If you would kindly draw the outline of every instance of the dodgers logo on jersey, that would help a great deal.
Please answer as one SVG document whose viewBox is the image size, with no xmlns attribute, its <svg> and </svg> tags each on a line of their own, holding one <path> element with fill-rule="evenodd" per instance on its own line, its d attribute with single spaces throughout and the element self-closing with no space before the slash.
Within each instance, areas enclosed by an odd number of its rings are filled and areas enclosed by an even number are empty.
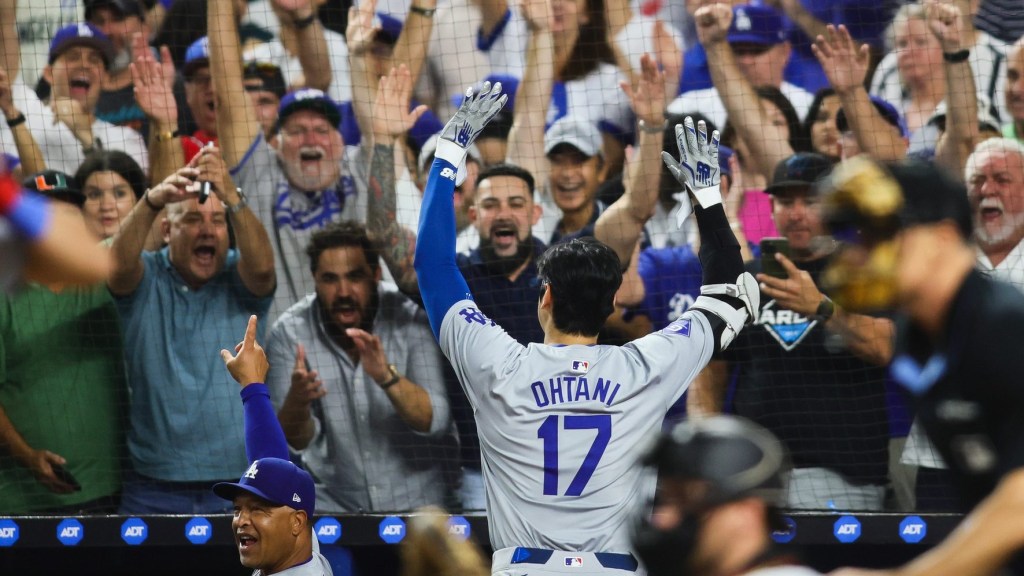
<svg viewBox="0 0 1024 576">
<path fill-rule="evenodd" d="M 574 360 L 572 362 L 571 371 L 575 373 L 581 374 L 585 374 L 589 369 L 589 361 Z"/>
<path fill-rule="evenodd" d="M 691 326 L 691 320 L 687 319 L 680 319 L 673 322 L 664 328 L 663 332 L 667 334 L 673 334 L 688 337 L 690 336 Z"/>
<path fill-rule="evenodd" d="M 758 323 L 765 328 L 786 351 L 791 351 L 798 346 L 816 324 L 817 321 L 803 316 L 794 311 L 776 308 L 776 300 L 771 300 L 762 308 Z"/>
<path fill-rule="evenodd" d="M 475 322 L 481 325 L 487 325 L 489 322 L 493 327 L 494 323 L 476 308 L 471 306 L 467 306 L 459 311 L 459 315 L 462 316 L 467 323 L 471 324 Z"/>
</svg>

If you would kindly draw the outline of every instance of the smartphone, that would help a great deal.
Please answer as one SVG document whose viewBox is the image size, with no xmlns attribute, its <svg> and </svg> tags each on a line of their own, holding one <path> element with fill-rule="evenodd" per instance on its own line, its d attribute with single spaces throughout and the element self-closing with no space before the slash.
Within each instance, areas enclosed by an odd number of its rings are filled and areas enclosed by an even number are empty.
<svg viewBox="0 0 1024 576">
<path fill-rule="evenodd" d="M 56 477 L 61 481 L 73 487 L 75 492 L 80 491 L 82 487 L 72 474 L 64 467 L 58 464 L 51 464 L 51 467 Z"/>
<path fill-rule="evenodd" d="M 761 239 L 760 243 L 761 257 L 761 269 L 763 274 L 779 278 L 788 278 L 788 274 L 782 264 L 776 260 L 775 254 L 780 253 L 790 258 L 790 247 L 788 239 L 781 237 L 768 237 Z"/>
<path fill-rule="evenodd" d="M 208 199 L 211 193 L 211 182 L 207 181 L 203 181 L 200 187 L 200 191 L 198 199 L 199 203 L 201 204 L 205 203 Z M 204 146 L 204 148 L 212 148 L 214 144 L 213 145 L 213 141 L 208 141 Z"/>
</svg>

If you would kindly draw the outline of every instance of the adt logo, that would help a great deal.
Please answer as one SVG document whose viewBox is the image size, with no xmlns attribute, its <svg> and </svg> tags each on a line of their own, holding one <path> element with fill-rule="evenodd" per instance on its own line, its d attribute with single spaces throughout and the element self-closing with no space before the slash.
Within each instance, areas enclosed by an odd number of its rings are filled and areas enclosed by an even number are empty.
<svg viewBox="0 0 1024 576">
<path fill-rule="evenodd" d="M 19 537 L 19 527 L 13 520 L 5 519 L 0 521 L 0 547 L 9 547 L 14 545 L 17 541 Z"/>
<path fill-rule="evenodd" d="M 785 516 L 782 521 L 787 525 L 787 530 L 777 530 L 772 532 L 771 537 L 777 543 L 783 544 L 791 542 L 795 538 L 797 531 L 797 524 L 791 517 Z"/>
<path fill-rule="evenodd" d="M 927 535 L 927 524 L 920 516 L 908 516 L 900 524 L 899 528 L 900 532 L 900 536 L 906 543 L 918 543 Z"/>
<path fill-rule="evenodd" d="M 121 525 L 121 537 L 128 545 L 140 545 L 148 538 L 148 526 L 141 518 L 129 518 Z"/>
<path fill-rule="evenodd" d="M 207 543 L 212 536 L 212 525 L 209 520 L 203 517 L 193 517 L 185 526 L 185 536 L 193 545 L 202 545 Z"/>
<path fill-rule="evenodd" d="M 463 540 L 467 539 L 471 533 L 471 527 L 467 519 L 461 516 L 451 516 L 447 522 L 449 534 Z"/>
<path fill-rule="evenodd" d="M 404 521 L 397 517 L 393 516 L 388 516 L 381 521 L 379 527 L 379 534 L 382 540 L 390 544 L 397 544 L 404 538 L 406 529 Z"/>
<path fill-rule="evenodd" d="M 314 528 L 318 541 L 324 544 L 334 544 L 342 536 L 342 527 L 339 521 L 332 517 L 325 517 L 316 522 Z"/>
<path fill-rule="evenodd" d="M 81 542 L 84 536 L 84 527 L 77 519 L 66 519 L 59 523 L 56 530 L 57 538 L 61 543 L 67 546 L 74 546 Z"/>
<path fill-rule="evenodd" d="M 841 516 L 834 524 L 834 535 L 839 542 L 846 543 L 851 543 L 856 541 L 861 536 L 861 523 L 854 516 Z"/>
</svg>

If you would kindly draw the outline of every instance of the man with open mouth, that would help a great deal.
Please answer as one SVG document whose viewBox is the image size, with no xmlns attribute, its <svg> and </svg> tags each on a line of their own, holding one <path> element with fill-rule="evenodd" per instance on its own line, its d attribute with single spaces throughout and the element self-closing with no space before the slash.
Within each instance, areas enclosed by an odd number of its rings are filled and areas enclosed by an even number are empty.
<svg viewBox="0 0 1024 576">
<path fill-rule="evenodd" d="M 85 22 L 66 26 L 57 31 L 50 45 L 48 64 L 43 70 L 43 77 L 53 88 L 45 104 L 18 76 L 18 68 L 6 70 L 15 109 L 5 111 L 6 127 L 0 127 L 0 149 L 16 151 L 13 129 L 25 122 L 39 148 L 46 168 L 73 174 L 89 152 L 97 149 L 122 150 L 134 158 L 148 171 L 147 148 L 140 134 L 131 128 L 112 124 L 96 117 L 96 106 L 113 57 L 113 44 L 100 30 Z M 16 35 L 0 34 L 0 53 L 21 53 Z M 7 62 L 18 62 L 16 57 Z"/>
</svg>

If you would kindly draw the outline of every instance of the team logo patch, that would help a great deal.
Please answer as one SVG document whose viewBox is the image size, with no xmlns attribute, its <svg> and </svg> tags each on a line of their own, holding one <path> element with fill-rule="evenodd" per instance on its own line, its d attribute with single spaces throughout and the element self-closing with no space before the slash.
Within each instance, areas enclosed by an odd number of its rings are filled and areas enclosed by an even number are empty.
<svg viewBox="0 0 1024 576">
<path fill-rule="evenodd" d="M 776 300 L 771 300 L 762 308 L 758 323 L 765 328 L 786 351 L 792 351 L 807 335 L 818 322 L 790 310 L 776 309 Z"/>
<path fill-rule="evenodd" d="M 581 374 L 585 374 L 589 369 L 589 361 L 574 360 L 572 363 L 571 371 L 575 373 Z"/>
<path fill-rule="evenodd" d="M 664 328 L 663 332 L 667 334 L 674 334 L 689 337 L 691 329 L 691 321 L 688 319 L 680 319 L 673 322 Z"/>
<path fill-rule="evenodd" d="M 244 478 L 255 479 L 258 472 L 258 466 L 259 460 L 257 460 L 252 463 L 248 469 L 244 474 Z"/>
<path fill-rule="evenodd" d="M 583 557 L 565 557 L 564 562 L 566 567 L 580 568 L 583 567 Z"/>
</svg>

